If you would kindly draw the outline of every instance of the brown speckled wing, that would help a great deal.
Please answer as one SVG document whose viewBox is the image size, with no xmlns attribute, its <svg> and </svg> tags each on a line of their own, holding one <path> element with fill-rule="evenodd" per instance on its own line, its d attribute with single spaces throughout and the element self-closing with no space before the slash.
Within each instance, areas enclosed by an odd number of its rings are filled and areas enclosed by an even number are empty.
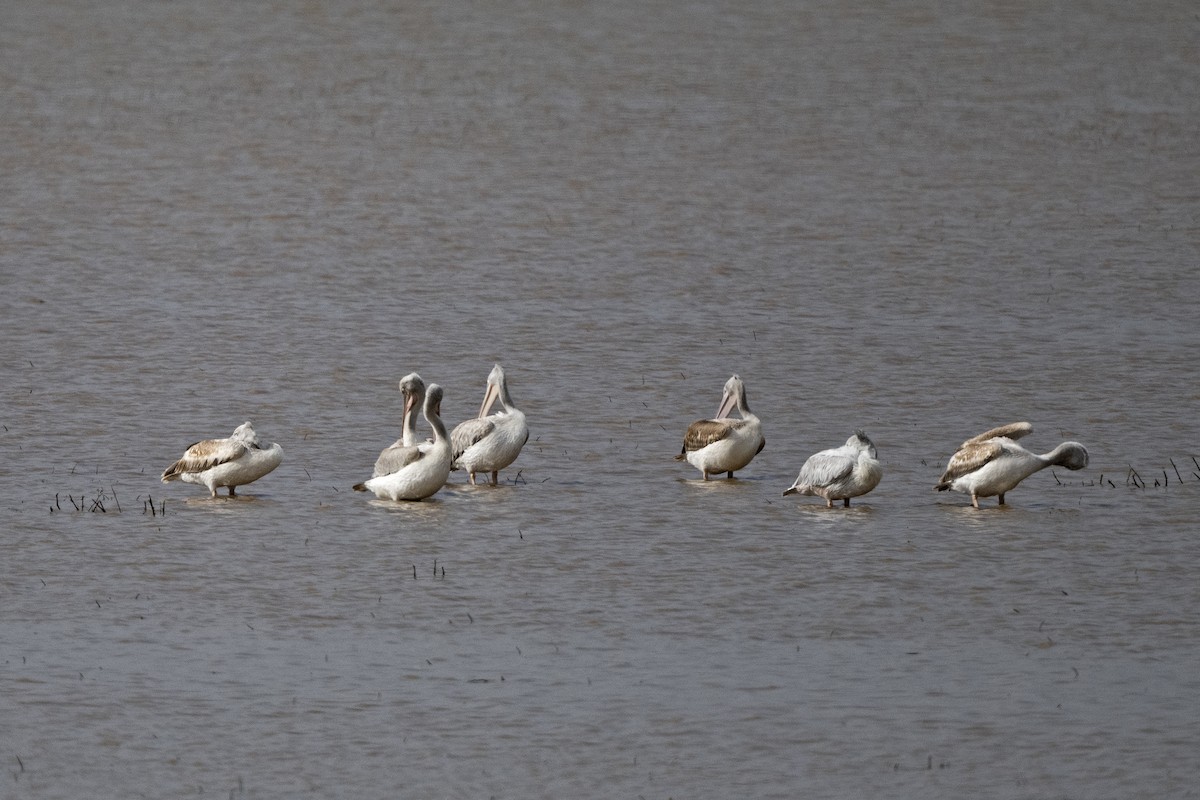
<svg viewBox="0 0 1200 800">
<path fill-rule="evenodd" d="M 963 443 L 962 447 L 987 441 L 993 438 L 1002 437 L 1015 440 L 1032 432 L 1033 428 L 1032 424 L 1028 422 L 1016 422 L 994 428 L 967 440 Z"/>
<path fill-rule="evenodd" d="M 1004 452 L 1003 446 L 996 442 L 986 441 L 967 443 L 952 455 L 939 483 L 946 484 L 964 475 L 974 472 Z"/>
<path fill-rule="evenodd" d="M 238 458 L 248 451 L 246 446 L 232 439 L 211 439 L 198 442 L 190 446 L 181 458 L 164 471 L 162 479 L 167 480 L 182 474 L 200 472 Z"/>
<path fill-rule="evenodd" d="M 685 434 L 682 453 L 702 449 L 708 445 L 726 438 L 739 423 L 733 421 L 699 420 L 690 425 Z"/>
</svg>

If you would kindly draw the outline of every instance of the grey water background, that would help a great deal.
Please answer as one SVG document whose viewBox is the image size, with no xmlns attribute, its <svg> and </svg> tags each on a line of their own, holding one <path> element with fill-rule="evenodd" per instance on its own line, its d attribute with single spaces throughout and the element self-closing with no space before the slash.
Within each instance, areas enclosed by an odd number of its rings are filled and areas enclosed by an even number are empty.
<svg viewBox="0 0 1200 800">
<path fill-rule="evenodd" d="M 436 3 L 28 2 L 6 2 L 0 27 L 0 529 L 0 797 L 860 797 L 1189 797 L 1200 781 L 1200 625 L 1198 305 L 1200 16 L 1190 3 Z M 460 474 L 429 503 L 392 505 L 349 490 L 399 432 L 398 378 L 412 369 L 445 386 L 448 423 L 473 416 L 497 360 L 533 429 L 530 443 L 496 488 L 466 486 Z M 954 446 L 989 426 L 1030 419 L 1032 450 L 1077 438 L 1092 454 L 1084 472 L 1043 471 L 983 510 L 931 489 Z M 193 440 L 227 434 L 244 419 L 286 450 L 283 466 L 229 502 L 156 477 Z M 701 483 L 694 468 L 671 461 L 689 421 L 713 414 L 724 380 L 742 375 L 768 445 L 736 481 Z M 858 426 L 874 437 L 886 470 L 882 485 L 847 511 L 781 496 L 808 454 L 840 443 Z"/>
</svg>

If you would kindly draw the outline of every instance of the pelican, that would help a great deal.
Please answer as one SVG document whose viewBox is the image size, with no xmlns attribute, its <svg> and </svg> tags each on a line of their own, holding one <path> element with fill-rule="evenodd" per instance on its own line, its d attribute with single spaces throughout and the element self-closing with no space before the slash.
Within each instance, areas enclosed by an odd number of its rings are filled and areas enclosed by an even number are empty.
<svg viewBox="0 0 1200 800">
<path fill-rule="evenodd" d="M 491 473 L 491 485 L 498 484 L 498 471 L 512 463 L 518 456 L 528 439 L 529 433 L 525 414 L 516 407 L 508 391 L 505 373 L 501 365 L 496 364 L 488 375 L 484 399 L 477 418 L 467 420 L 455 427 L 451 435 L 454 462 L 452 469 L 466 469 L 472 486 L 476 484 L 476 473 Z M 487 415 L 497 398 L 503 408 L 495 414 Z"/>
<path fill-rule="evenodd" d="M 784 496 L 792 494 L 824 497 L 828 507 L 832 509 L 834 500 L 844 500 L 844 507 L 850 507 L 850 498 L 864 495 L 874 489 L 880 482 L 883 472 L 881 463 L 877 460 L 877 451 L 871 439 L 860 428 L 846 442 L 843 446 L 818 452 L 807 459 L 793 485 L 783 492 Z"/>
<path fill-rule="evenodd" d="M 396 471 L 372 478 L 353 487 L 357 491 L 372 491 L 379 499 L 417 501 L 433 495 L 444 485 L 449 475 L 451 461 L 450 446 L 445 427 L 440 417 L 440 406 L 443 395 L 442 387 L 431 383 L 427 388 L 423 408 L 424 415 L 434 434 L 433 442 L 398 448 L 393 456 L 397 462 L 404 462 Z"/>
<path fill-rule="evenodd" d="M 236 496 L 235 487 L 251 483 L 274 470 L 282 461 L 282 447 L 274 442 L 267 448 L 262 447 L 250 422 L 246 421 L 235 429 L 230 438 L 202 440 L 188 447 L 182 457 L 164 471 L 160 479 L 165 483 L 176 480 L 202 485 L 208 488 L 212 497 L 217 497 L 217 487 L 228 487 L 229 497 Z"/>
<path fill-rule="evenodd" d="M 746 466 L 766 446 L 759 418 L 751 412 L 747 404 L 744 384 L 736 373 L 724 385 L 722 400 L 714 419 L 695 421 L 688 427 L 680 454 L 674 457 L 676 461 L 686 460 L 702 472 L 705 482 L 711 474 L 727 473 L 727 478 L 732 478 L 734 472 Z M 726 417 L 736 405 L 742 419 Z"/>
<path fill-rule="evenodd" d="M 405 449 L 416 445 L 416 418 L 418 410 L 422 409 L 426 393 L 426 386 L 418 374 L 414 372 L 403 377 L 399 383 L 399 388 L 404 398 L 402 422 L 402 437 L 381 452 L 375 464 L 373 477 L 377 477 L 397 471 L 407 463 Z"/>
<path fill-rule="evenodd" d="M 1072 441 L 1064 442 L 1048 453 L 1040 455 L 1031 452 L 1018 445 L 1015 440 L 1032 432 L 1032 425 L 1028 422 L 1017 422 L 989 430 L 964 442 L 951 457 L 939 482 L 935 487 L 939 491 L 952 490 L 971 494 L 972 506 L 979 509 L 979 498 L 998 495 L 999 505 L 1005 505 L 1005 494 L 1030 475 L 1049 466 L 1063 466 L 1071 470 L 1081 470 L 1088 465 L 1088 452 L 1082 444 Z"/>
</svg>

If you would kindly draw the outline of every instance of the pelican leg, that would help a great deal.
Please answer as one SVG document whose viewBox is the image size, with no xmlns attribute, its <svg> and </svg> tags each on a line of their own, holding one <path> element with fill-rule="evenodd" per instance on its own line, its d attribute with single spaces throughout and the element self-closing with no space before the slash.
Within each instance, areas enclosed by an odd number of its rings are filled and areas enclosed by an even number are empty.
<svg viewBox="0 0 1200 800">
<path fill-rule="evenodd" d="M 703 470 L 702 472 L 704 481 L 708 481 L 709 479 L 709 474 L 707 470 Z"/>
<path fill-rule="evenodd" d="M 494 486 L 498 485 L 498 470 L 493 470 L 491 474 L 491 484 Z"/>
<path fill-rule="evenodd" d="M 850 499 L 848 498 L 844 498 L 844 505 L 845 509 L 850 507 Z"/>
<path fill-rule="evenodd" d="M 235 489 L 236 488 L 232 485 L 228 487 L 229 492 L 229 496 L 232 497 L 236 496 Z"/>
<path fill-rule="evenodd" d="M 734 475 L 733 471 L 728 471 L 727 474 L 727 479 L 732 479 Z"/>
<path fill-rule="evenodd" d="M 471 485 L 476 485 L 476 476 L 474 471 L 469 471 L 469 479 Z"/>
<path fill-rule="evenodd" d="M 978 497 L 974 492 L 971 496 L 972 498 L 972 504 L 976 509 L 980 509 Z"/>
<path fill-rule="evenodd" d="M 833 508 L 833 500 L 830 498 L 826 498 L 827 502 L 827 508 Z"/>
<path fill-rule="evenodd" d="M 1001 505 L 1005 505 L 1004 493 L 1000 493 L 998 497 L 998 504 Z"/>
</svg>

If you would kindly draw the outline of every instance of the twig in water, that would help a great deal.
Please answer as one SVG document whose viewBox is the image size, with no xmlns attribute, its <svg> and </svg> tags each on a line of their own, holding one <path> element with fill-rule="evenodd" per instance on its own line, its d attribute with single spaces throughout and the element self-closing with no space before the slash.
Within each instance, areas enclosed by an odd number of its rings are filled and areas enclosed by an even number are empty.
<svg viewBox="0 0 1200 800">
<path fill-rule="evenodd" d="M 1184 483 L 1178 469 L 1173 460 L 1173 459 L 1168 458 L 1173 468 L 1177 475 L 1177 477 L 1180 483 Z"/>
<path fill-rule="evenodd" d="M 1126 482 L 1127 486 L 1132 481 L 1135 487 L 1143 489 L 1147 486 L 1135 469 L 1130 464 Z"/>
</svg>

